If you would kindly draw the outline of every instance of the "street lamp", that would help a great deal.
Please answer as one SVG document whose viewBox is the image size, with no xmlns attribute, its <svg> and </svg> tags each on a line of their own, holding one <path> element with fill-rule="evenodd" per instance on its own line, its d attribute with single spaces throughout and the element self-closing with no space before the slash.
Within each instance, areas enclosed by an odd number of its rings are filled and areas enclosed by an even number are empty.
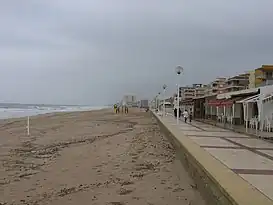
<svg viewBox="0 0 273 205">
<path fill-rule="evenodd" d="M 162 93 L 158 92 L 158 112 L 160 108 L 160 94 Z"/>
<path fill-rule="evenodd" d="M 157 111 L 157 95 L 156 95 L 154 100 L 155 104 L 155 111 Z"/>
<path fill-rule="evenodd" d="M 163 100 L 164 106 L 163 107 L 164 111 L 163 112 L 163 116 L 166 116 L 166 112 L 165 103 L 165 94 L 167 86 L 165 83 L 163 86 Z"/>
<path fill-rule="evenodd" d="M 179 87 L 180 87 L 179 84 L 179 77 L 180 75 L 183 71 L 183 67 L 181 66 L 177 66 L 175 69 L 176 73 L 178 77 L 177 90 L 177 107 L 178 105 L 177 110 L 177 124 L 179 124 L 179 107 L 180 109 L 179 100 L 179 90 L 180 92 Z"/>
</svg>

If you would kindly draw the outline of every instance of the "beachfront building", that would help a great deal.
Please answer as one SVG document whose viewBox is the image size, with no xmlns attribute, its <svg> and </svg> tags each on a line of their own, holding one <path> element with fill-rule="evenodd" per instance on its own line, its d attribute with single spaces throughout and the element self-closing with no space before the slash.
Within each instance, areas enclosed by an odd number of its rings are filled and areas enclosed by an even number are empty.
<svg viewBox="0 0 273 205">
<path fill-rule="evenodd" d="M 171 102 L 165 100 L 165 101 L 162 100 L 159 106 L 159 111 L 160 109 L 163 113 L 164 112 L 164 108 L 165 108 L 165 112 L 168 113 L 173 113 L 174 106 L 173 105 Z"/>
<path fill-rule="evenodd" d="M 205 92 L 207 88 L 207 86 L 202 84 L 193 84 L 193 86 L 195 89 L 194 98 L 198 98 L 204 96 L 205 94 Z"/>
<path fill-rule="evenodd" d="M 253 88 L 255 89 L 246 89 L 232 92 L 228 92 L 217 95 L 216 100 L 216 112 L 217 120 L 222 123 L 228 123 L 233 124 L 242 125 L 248 122 L 249 122 L 250 118 L 255 117 L 257 117 L 258 113 L 258 107 L 255 98 L 259 93 L 259 89 Z M 247 111 L 244 101 L 245 102 L 247 102 L 249 106 Z M 251 114 L 247 114 L 251 109 L 252 113 Z"/>
<path fill-rule="evenodd" d="M 172 97 L 167 97 L 165 100 L 165 102 L 168 102 L 172 104 L 173 106 L 174 98 L 175 97 L 170 96 Z"/>
<path fill-rule="evenodd" d="M 206 88 L 207 87 L 202 84 L 193 84 L 192 86 L 182 87 L 181 88 L 181 105 L 182 111 L 185 110 L 192 111 L 193 113 L 194 109 L 194 104 L 193 99 L 199 97 L 201 97 L 205 95 Z"/>
<path fill-rule="evenodd" d="M 198 97 L 195 97 L 193 100 L 193 117 L 196 118 L 201 119 L 205 119 L 206 112 L 205 111 L 206 107 L 205 106 L 205 95 L 202 96 Z"/>
<path fill-rule="evenodd" d="M 188 110 L 192 109 L 192 104 L 185 103 L 187 102 L 191 102 L 195 95 L 195 88 L 192 86 L 184 86 L 186 87 L 181 87 L 179 88 L 180 98 L 181 96 L 180 101 L 180 107 L 183 113 L 184 110 Z"/>
<path fill-rule="evenodd" d="M 205 93 L 203 93 L 207 96 L 218 94 L 221 94 L 223 92 L 223 88 L 225 84 L 226 80 L 226 78 L 220 77 L 217 78 L 209 84 L 206 86 Z"/>
<path fill-rule="evenodd" d="M 183 100 L 192 99 L 194 97 L 195 93 L 195 88 L 191 86 L 186 86 L 184 87 L 180 87 L 179 90 L 180 96 L 182 101 Z"/>
<path fill-rule="evenodd" d="M 271 132 L 273 125 L 273 85 L 272 85 L 242 90 L 232 92 L 228 92 L 216 95 L 206 96 L 199 98 L 194 99 L 194 112 L 197 113 L 194 117 L 200 119 L 213 121 L 227 126 L 228 125 L 232 127 L 236 125 L 244 129 L 251 129 L 256 130 L 265 131 Z"/>
<path fill-rule="evenodd" d="M 233 92 L 241 90 L 244 90 L 248 88 L 249 82 L 249 73 L 245 73 L 243 74 L 238 75 L 228 78 L 226 80 L 224 85 L 222 89 L 222 93 Z"/>
<path fill-rule="evenodd" d="M 204 96 L 207 88 L 207 86 L 202 84 L 193 84 L 192 86 L 180 87 L 180 94 L 181 100 L 187 100 L 192 99 L 198 97 Z"/>
<path fill-rule="evenodd" d="M 255 88 L 273 84 L 273 65 L 262 65 L 261 67 L 253 70 L 249 72 L 249 88 Z"/>
</svg>

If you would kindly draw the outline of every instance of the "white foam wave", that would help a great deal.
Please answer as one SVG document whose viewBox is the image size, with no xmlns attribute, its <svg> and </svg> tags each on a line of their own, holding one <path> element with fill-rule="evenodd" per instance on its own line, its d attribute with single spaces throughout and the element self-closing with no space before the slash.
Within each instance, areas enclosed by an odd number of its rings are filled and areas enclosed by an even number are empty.
<svg viewBox="0 0 273 205">
<path fill-rule="evenodd" d="M 98 110 L 103 109 L 108 107 L 100 107 L 80 106 L 74 106 L 68 107 L 70 106 L 49 107 L 37 106 L 33 106 L 25 109 L 19 108 L 0 108 L 0 119 L 17 118 L 29 116 L 35 116 L 35 115 L 51 113 L 58 112 L 74 112 L 81 111 Z"/>
</svg>

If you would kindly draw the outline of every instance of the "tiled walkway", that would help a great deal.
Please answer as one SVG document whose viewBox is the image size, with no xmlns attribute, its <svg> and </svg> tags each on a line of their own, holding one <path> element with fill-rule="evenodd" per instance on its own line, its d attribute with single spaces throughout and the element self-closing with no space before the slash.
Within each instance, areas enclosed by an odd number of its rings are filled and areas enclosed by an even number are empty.
<svg viewBox="0 0 273 205">
<path fill-rule="evenodd" d="M 224 127 L 225 129 L 229 129 L 235 131 L 235 132 L 244 133 L 265 139 L 273 141 L 273 132 L 260 131 L 252 128 L 249 128 L 246 130 L 245 126 L 241 125 L 230 125 L 228 122 L 227 124 L 219 123 L 216 122 L 211 120 L 204 120 L 200 119 L 197 121 L 202 122 L 202 121 L 206 123 L 206 124 L 210 124 L 219 127 Z"/>
<path fill-rule="evenodd" d="M 268 142 L 224 129 L 200 122 L 193 121 L 190 125 L 180 121 L 179 128 L 183 134 L 210 153 L 214 157 L 220 161 L 237 174 L 254 186 L 272 200 L 273 200 L 273 144 Z M 171 116 L 164 116 L 166 122 L 175 125 L 177 120 Z"/>
</svg>

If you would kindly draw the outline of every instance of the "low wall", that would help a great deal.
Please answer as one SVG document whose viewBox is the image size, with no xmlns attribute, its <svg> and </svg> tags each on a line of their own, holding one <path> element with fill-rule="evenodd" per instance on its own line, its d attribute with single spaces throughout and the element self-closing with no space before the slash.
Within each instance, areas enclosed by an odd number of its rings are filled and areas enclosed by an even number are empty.
<svg viewBox="0 0 273 205">
<path fill-rule="evenodd" d="M 183 165 L 194 180 L 200 192 L 209 205 L 273 205 L 272 201 L 265 196 L 220 162 L 212 156 L 206 151 L 187 137 L 183 135 L 181 131 L 175 126 L 164 123 L 164 117 L 162 118 L 151 112 L 151 114 L 157 121 L 162 131 L 176 150 L 177 155 Z"/>
</svg>

